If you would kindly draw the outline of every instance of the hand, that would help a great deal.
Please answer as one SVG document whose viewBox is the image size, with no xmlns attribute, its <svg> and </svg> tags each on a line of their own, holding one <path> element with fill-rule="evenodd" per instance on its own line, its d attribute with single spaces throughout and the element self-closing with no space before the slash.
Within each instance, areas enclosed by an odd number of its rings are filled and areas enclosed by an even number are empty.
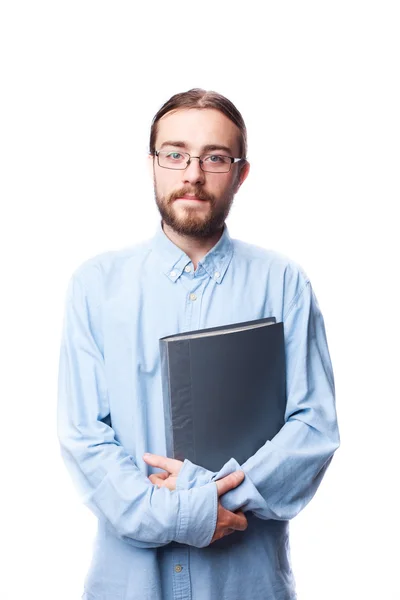
<svg viewBox="0 0 400 600">
<path fill-rule="evenodd" d="M 180 460 L 168 458 L 153 454 L 145 454 L 142 459 L 149 465 L 163 469 L 164 469 L 165 473 L 157 473 L 149 475 L 149 480 L 158 487 L 166 487 L 171 490 L 176 490 L 176 481 L 181 468 L 184 463 Z"/>
<path fill-rule="evenodd" d="M 238 530 L 243 532 L 247 527 L 247 519 L 242 511 L 232 512 L 224 508 L 220 502 L 219 497 L 239 485 L 243 480 L 245 475 L 243 471 L 236 471 L 214 482 L 217 486 L 218 502 L 217 523 L 211 543 Z M 176 480 L 183 463 L 182 461 L 152 454 L 147 454 L 142 457 L 146 463 L 154 467 L 164 469 L 164 473 L 151 474 L 149 478 L 151 482 L 159 487 L 166 487 L 171 490 L 176 490 Z"/>
<path fill-rule="evenodd" d="M 220 539 L 225 536 L 230 534 L 237 530 L 240 531 L 244 531 L 247 527 L 247 519 L 242 511 L 232 512 L 224 508 L 220 502 L 219 497 L 239 485 L 243 480 L 245 475 L 243 471 L 236 471 L 219 480 L 215 481 L 217 486 L 218 500 L 218 506 L 217 521 L 216 528 L 211 543 Z"/>
</svg>

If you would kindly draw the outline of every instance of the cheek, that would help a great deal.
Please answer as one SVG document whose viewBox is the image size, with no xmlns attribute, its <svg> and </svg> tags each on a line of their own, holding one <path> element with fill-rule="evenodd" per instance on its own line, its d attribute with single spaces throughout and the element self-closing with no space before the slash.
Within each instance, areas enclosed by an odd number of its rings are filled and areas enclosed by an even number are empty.
<svg viewBox="0 0 400 600">
<path fill-rule="evenodd" d="M 235 181 L 232 177 L 223 181 L 219 181 L 214 185 L 216 185 L 215 192 L 219 196 L 225 196 L 230 194 L 234 189 L 235 185 Z"/>
<path fill-rule="evenodd" d="M 155 175 L 154 181 L 158 191 L 163 192 L 163 194 L 167 194 L 179 185 L 177 178 L 174 173 L 167 172 L 165 173 L 159 173 Z"/>
</svg>

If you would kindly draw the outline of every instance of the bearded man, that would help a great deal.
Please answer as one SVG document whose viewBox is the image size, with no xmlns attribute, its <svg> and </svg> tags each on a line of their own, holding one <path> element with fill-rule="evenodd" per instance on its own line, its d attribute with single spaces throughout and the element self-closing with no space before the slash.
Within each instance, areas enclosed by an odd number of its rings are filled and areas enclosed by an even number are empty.
<svg viewBox="0 0 400 600">
<path fill-rule="evenodd" d="M 149 165 L 154 180 L 155 200 L 161 216 L 153 239 L 122 250 L 106 252 L 85 261 L 71 276 L 67 293 L 59 372 L 58 431 L 63 458 L 86 504 L 98 518 L 98 532 L 82 598 L 86 600 L 295 600 L 295 583 L 290 560 L 289 523 L 312 499 L 339 444 L 333 376 L 323 318 L 310 282 L 302 267 L 278 253 L 230 237 L 226 223 L 235 195 L 249 174 L 246 127 L 241 114 L 230 100 L 215 92 L 194 89 L 172 96 L 154 116 L 150 134 Z M 285 422 L 278 434 L 241 465 L 233 457 L 216 473 L 190 462 L 167 458 L 158 339 L 176 333 L 272 317 L 284 325 L 287 398 Z"/>
</svg>

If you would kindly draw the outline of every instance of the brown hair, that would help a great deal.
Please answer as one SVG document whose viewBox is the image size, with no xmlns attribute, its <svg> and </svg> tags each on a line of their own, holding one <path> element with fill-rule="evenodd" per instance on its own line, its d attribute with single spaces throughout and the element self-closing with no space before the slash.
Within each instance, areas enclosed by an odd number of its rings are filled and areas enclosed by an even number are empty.
<svg viewBox="0 0 400 600">
<path fill-rule="evenodd" d="M 246 158 L 247 152 L 247 130 L 242 116 L 232 102 L 225 97 L 213 91 L 208 91 L 198 88 L 194 88 L 189 91 L 173 95 L 159 110 L 154 117 L 151 126 L 149 150 L 150 154 L 154 154 L 155 150 L 155 142 L 157 134 L 157 125 L 159 120 L 167 113 L 181 109 L 187 109 L 194 108 L 203 109 L 210 108 L 218 110 L 226 116 L 238 127 L 240 132 L 239 143 L 240 158 Z"/>
</svg>

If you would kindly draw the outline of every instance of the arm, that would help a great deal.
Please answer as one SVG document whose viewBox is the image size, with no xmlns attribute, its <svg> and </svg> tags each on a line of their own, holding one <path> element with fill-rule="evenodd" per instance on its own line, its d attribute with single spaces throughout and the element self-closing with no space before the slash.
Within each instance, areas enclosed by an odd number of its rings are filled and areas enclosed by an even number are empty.
<svg viewBox="0 0 400 600">
<path fill-rule="evenodd" d="M 287 310 L 284 319 L 287 384 L 287 406 L 284 426 L 272 440 L 267 442 L 251 457 L 241 465 L 232 457 L 218 473 L 213 473 L 186 460 L 178 477 L 179 486 L 190 489 L 221 477 L 240 468 L 247 475 L 240 487 L 225 494 L 221 499 L 223 506 L 233 511 L 240 508 L 244 511 L 251 511 L 257 516 L 263 519 L 285 520 L 294 517 L 313 497 L 339 443 L 335 404 L 334 381 L 322 315 L 309 281 L 304 281 Z"/>
<path fill-rule="evenodd" d="M 58 434 L 63 458 L 72 478 L 83 496 L 83 500 L 96 516 L 111 523 L 117 535 L 137 547 L 156 547 L 175 541 L 199 547 L 207 546 L 213 537 L 217 515 L 217 490 L 214 482 L 199 488 L 171 491 L 166 488 L 159 489 L 138 469 L 133 459 L 119 443 L 112 428 L 108 425 L 109 407 L 103 355 L 95 335 L 94 321 L 98 318 L 100 305 L 99 290 L 96 294 L 91 309 L 88 295 L 78 276 L 73 276 L 68 286 L 60 355 L 58 389 Z"/>
</svg>

